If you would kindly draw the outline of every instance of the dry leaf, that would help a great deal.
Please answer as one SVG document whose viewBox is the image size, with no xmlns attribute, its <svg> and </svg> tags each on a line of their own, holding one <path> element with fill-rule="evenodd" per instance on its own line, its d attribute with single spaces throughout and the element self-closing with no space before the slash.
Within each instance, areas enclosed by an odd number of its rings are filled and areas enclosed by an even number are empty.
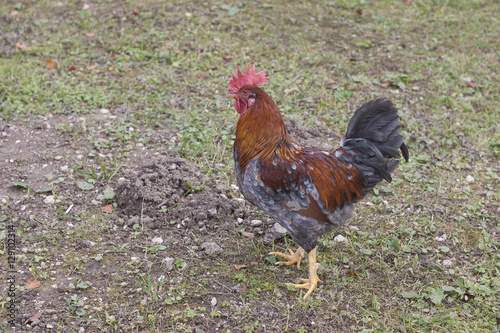
<svg viewBox="0 0 500 333">
<path fill-rule="evenodd" d="M 113 66 L 109 66 L 108 69 L 108 71 L 113 71 L 114 69 L 114 67 Z"/>
<path fill-rule="evenodd" d="M 23 44 L 23 43 L 19 41 L 19 42 L 16 43 L 16 46 L 19 50 L 24 51 L 29 49 L 29 47 L 25 44 Z"/>
<path fill-rule="evenodd" d="M 11 16 L 15 16 L 19 14 L 19 11 L 15 10 L 13 10 L 10 14 Z"/>
<path fill-rule="evenodd" d="M 96 65 L 90 65 L 92 66 L 87 66 L 87 70 L 92 70 L 96 68 L 98 66 Z"/>
<path fill-rule="evenodd" d="M 25 326 L 26 324 L 34 322 L 38 320 L 42 314 L 42 312 L 39 313 L 33 316 L 28 318 L 24 323 Z"/>
<path fill-rule="evenodd" d="M 132 11 L 132 15 L 137 16 L 139 16 L 139 13 L 134 11 L 133 13 Z"/>
<path fill-rule="evenodd" d="M 49 59 L 46 64 L 49 70 L 54 70 L 56 67 L 56 63 L 53 61 Z"/>
<path fill-rule="evenodd" d="M 101 210 L 104 214 L 105 213 L 111 214 L 113 211 L 113 207 L 110 203 L 109 205 L 107 205 L 101 208 Z"/>
<path fill-rule="evenodd" d="M 86 33 L 85 35 L 90 38 L 96 37 L 94 36 L 97 35 L 93 32 L 88 32 L 90 33 Z"/>
<path fill-rule="evenodd" d="M 242 268 L 244 268 L 248 267 L 248 266 L 244 264 L 240 265 L 234 264 L 235 269 L 238 270 Z"/>
<path fill-rule="evenodd" d="M 355 273 L 357 272 L 350 270 L 352 271 L 346 271 L 345 274 L 354 278 L 358 278 L 359 277 L 358 273 Z"/>
<path fill-rule="evenodd" d="M 75 66 L 71 66 L 67 69 L 70 71 L 75 71 L 76 69 L 76 67 Z"/>
<path fill-rule="evenodd" d="M 356 13 L 359 15 L 362 15 L 362 10 L 360 9 L 356 9 Z"/>
<path fill-rule="evenodd" d="M 41 285 L 39 280 L 37 279 L 36 279 L 32 281 L 28 281 L 26 284 L 26 287 L 29 289 L 34 289 L 40 287 L 40 285 Z"/>
<path fill-rule="evenodd" d="M 224 59 L 229 60 L 233 58 L 233 56 L 229 55 L 225 56 L 224 55 Z"/>
<path fill-rule="evenodd" d="M 472 81 L 467 81 L 466 84 L 471 87 L 474 88 L 476 88 L 477 84 L 476 82 Z"/>
<path fill-rule="evenodd" d="M 411 0 L 403 0 L 403 3 L 407 4 L 411 3 Z"/>
<path fill-rule="evenodd" d="M 380 86 L 385 87 L 389 87 L 390 83 L 391 82 L 385 82 L 380 84 L 382 85 Z"/>
<path fill-rule="evenodd" d="M 111 51 L 110 58 L 111 61 L 115 59 L 115 54 L 116 53 L 112 52 Z"/>
<path fill-rule="evenodd" d="M 247 232 L 243 231 L 242 234 L 244 236 L 249 238 L 253 238 L 254 237 L 254 233 Z"/>
<path fill-rule="evenodd" d="M 353 57 L 352 57 L 348 59 L 350 60 L 348 61 L 354 62 L 358 60 L 357 58 Z"/>
</svg>

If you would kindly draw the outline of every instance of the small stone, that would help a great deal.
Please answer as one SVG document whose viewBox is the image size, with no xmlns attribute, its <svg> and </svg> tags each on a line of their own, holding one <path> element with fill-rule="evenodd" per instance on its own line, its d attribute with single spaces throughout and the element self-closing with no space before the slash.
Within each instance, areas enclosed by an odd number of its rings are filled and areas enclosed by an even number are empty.
<svg viewBox="0 0 500 333">
<path fill-rule="evenodd" d="M 220 193 L 225 192 L 227 191 L 226 187 L 225 187 L 222 185 L 216 185 L 216 187 L 215 187 L 217 191 L 218 192 Z"/>
<path fill-rule="evenodd" d="M 243 221 L 243 219 L 241 218 L 237 218 L 237 224 L 241 224 Z"/>
<path fill-rule="evenodd" d="M 138 261 L 140 259 L 136 257 L 131 257 L 131 260 L 134 262 Z"/>
<path fill-rule="evenodd" d="M 446 234 L 443 234 L 442 236 L 434 238 L 437 240 L 435 241 L 441 242 L 445 241 L 447 238 Z"/>
<path fill-rule="evenodd" d="M 169 257 L 165 258 L 166 270 L 168 272 L 172 270 L 174 261 L 176 261 L 172 258 Z"/>
<path fill-rule="evenodd" d="M 214 296 L 211 300 L 211 304 L 212 306 L 216 306 L 217 302 L 217 300 Z"/>
<path fill-rule="evenodd" d="M 262 225 L 263 221 L 262 223 L 262 220 L 252 220 L 251 222 L 251 226 L 253 227 L 257 227 L 261 225 Z"/>
<path fill-rule="evenodd" d="M 49 324 L 46 324 L 46 328 L 51 329 L 53 328 L 53 325 Z"/>
<path fill-rule="evenodd" d="M 233 200 L 239 203 L 243 203 L 246 201 L 242 198 L 233 198 Z"/>
<path fill-rule="evenodd" d="M 340 235 L 335 236 L 334 241 L 339 242 L 343 242 L 345 241 L 345 237 L 339 234 Z"/>
<path fill-rule="evenodd" d="M 44 202 L 44 203 L 49 204 L 53 204 L 55 203 L 55 199 L 53 195 L 45 197 Z"/>
<path fill-rule="evenodd" d="M 264 244 L 270 244 L 274 241 L 283 238 L 286 233 L 286 228 L 282 227 L 279 223 L 276 222 L 273 226 L 273 227 L 265 231 L 263 239 Z"/>
<path fill-rule="evenodd" d="M 183 271 L 187 269 L 189 265 L 187 264 L 189 263 L 183 262 L 181 267 L 180 270 L 181 271 Z"/>
<path fill-rule="evenodd" d="M 154 237 L 152 240 L 153 243 L 161 244 L 163 243 L 163 239 L 160 237 Z"/>
<path fill-rule="evenodd" d="M 359 231 L 359 228 L 355 226 L 350 226 L 349 229 L 353 231 Z"/>
<path fill-rule="evenodd" d="M 446 266 L 451 266 L 452 264 L 451 260 L 446 259 L 446 260 L 443 261 L 443 265 Z"/>
<path fill-rule="evenodd" d="M 60 156 L 55 156 L 54 159 L 56 160 L 60 160 L 64 157 Z"/>
<path fill-rule="evenodd" d="M 321 263 L 316 263 L 317 271 L 320 272 L 324 271 L 327 269 L 320 264 Z"/>
<path fill-rule="evenodd" d="M 205 251 L 208 255 L 211 255 L 215 253 L 221 253 L 223 250 L 220 246 L 213 242 L 205 242 L 200 245 L 201 250 Z"/>
<path fill-rule="evenodd" d="M 24 253 L 27 253 L 28 252 L 28 248 L 26 247 L 24 247 L 20 250 Z"/>
<path fill-rule="evenodd" d="M 208 216 L 211 217 L 216 217 L 217 213 L 217 209 L 215 208 L 211 208 L 213 209 L 209 209 L 208 212 Z"/>
<path fill-rule="evenodd" d="M 474 177 L 473 177 L 470 175 L 469 174 L 466 178 L 466 182 L 471 183 L 473 183 L 475 181 Z"/>
<path fill-rule="evenodd" d="M 286 232 L 286 228 L 282 227 L 279 223 L 276 222 L 273 226 L 273 231 L 279 234 L 285 234 Z"/>
<path fill-rule="evenodd" d="M 230 186 L 233 191 L 239 191 L 239 189 L 237 185 L 233 184 L 230 185 L 232 186 Z"/>
<path fill-rule="evenodd" d="M 100 108 L 100 113 L 103 114 L 109 114 L 110 110 L 108 109 L 102 108 L 101 110 Z"/>
</svg>

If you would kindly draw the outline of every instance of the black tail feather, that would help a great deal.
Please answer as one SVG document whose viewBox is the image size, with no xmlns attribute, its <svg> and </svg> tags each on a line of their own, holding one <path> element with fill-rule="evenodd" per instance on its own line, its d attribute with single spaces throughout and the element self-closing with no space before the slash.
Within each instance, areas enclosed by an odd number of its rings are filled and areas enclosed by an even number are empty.
<svg viewBox="0 0 500 333">
<path fill-rule="evenodd" d="M 398 112 L 391 101 L 387 99 L 378 99 L 369 102 L 360 107 L 354 114 L 349 122 L 347 130 L 341 144 L 343 148 L 350 152 L 350 158 L 361 174 L 364 188 L 363 195 L 367 194 L 379 183 L 384 179 L 389 182 L 392 180 L 391 173 L 399 166 L 399 160 L 394 160 L 403 157 L 407 162 L 409 159 L 409 154 L 407 146 L 403 143 L 403 138 L 400 134 L 401 128 Z"/>
</svg>

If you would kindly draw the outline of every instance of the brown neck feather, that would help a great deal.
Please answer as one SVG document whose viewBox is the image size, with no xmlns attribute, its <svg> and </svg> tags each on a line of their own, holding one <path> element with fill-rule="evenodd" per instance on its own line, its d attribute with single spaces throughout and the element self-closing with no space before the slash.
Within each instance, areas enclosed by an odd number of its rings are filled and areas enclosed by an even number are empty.
<svg viewBox="0 0 500 333">
<path fill-rule="evenodd" d="M 248 89 L 256 94 L 255 104 L 248 109 L 246 113 L 241 116 L 237 124 L 236 135 L 236 139 L 234 143 L 234 149 L 237 149 L 241 172 L 243 171 L 251 160 L 256 157 L 265 158 L 271 158 L 277 147 L 282 147 L 291 142 L 289 135 L 279 111 L 273 100 L 260 88 L 253 86 Z"/>
</svg>

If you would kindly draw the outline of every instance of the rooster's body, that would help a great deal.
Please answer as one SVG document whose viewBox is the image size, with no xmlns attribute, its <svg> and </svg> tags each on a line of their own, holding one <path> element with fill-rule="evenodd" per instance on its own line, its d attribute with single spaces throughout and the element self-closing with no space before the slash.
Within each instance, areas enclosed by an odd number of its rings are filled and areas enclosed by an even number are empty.
<svg viewBox="0 0 500 333">
<path fill-rule="evenodd" d="M 304 283 L 294 287 L 309 289 L 305 297 L 311 293 L 319 280 L 316 274 L 316 249 L 317 237 L 344 223 L 351 217 L 355 204 L 383 180 L 391 181 L 391 173 L 398 167 L 400 155 L 398 149 L 402 151 L 404 158 L 408 161 L 408 151 L 400 134 L 399 116 L 391 101 L 382 98 L 367 103 L 357 110 L 349 123 L 346 134 L 339 148 L 328 151 L 300 146 L 290 138 L 280 113 L 272 99 L 259 86 L 268 82 L 264 72 L 255 73 L 255 67 L 250 70 L 248 66 L 245 74 L 238 70 L 238 77 L 233 77 L 229 89 L 235 99 L 235 108 L 241 115 L 237 126 L 234 150 L 235 170 L 239 188 L 246 199 L 272 217 L 284 227 L 288 233 L 301 247 L 295 254 L 290 250 L 291 255 L 273 253 L 288 260 L 287 264 L 299 263 L 305 251 L 309 253 L 309 279 L 301 279 Z"/>
</svg>

